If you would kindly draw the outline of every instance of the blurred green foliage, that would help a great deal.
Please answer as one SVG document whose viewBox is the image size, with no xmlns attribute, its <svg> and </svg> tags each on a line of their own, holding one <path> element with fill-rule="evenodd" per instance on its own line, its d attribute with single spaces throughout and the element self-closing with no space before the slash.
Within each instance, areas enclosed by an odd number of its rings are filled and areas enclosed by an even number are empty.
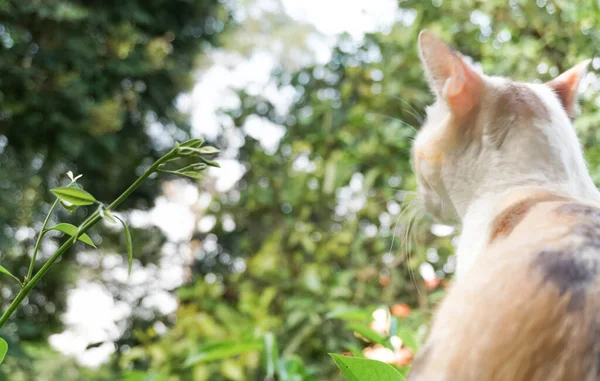
<svg viewBox="0 0 600 381">
<path fill-rule="evenodd" d="M 81 183 L 102 200 L 111 200 L 122 192 L 144 169 L 170 146 L 158 145 L 152 126 L 171 139 L 184 140 L 190 131 L 187 121 L 178 114 L 175 105 L 176 97 L 192 85 L 192 70 L 201 51 L 216 45 L 218 36 L 230 21 L 227 9 L 216 0 L 97 1 L 93 0 L 0 0 L 0 205 L 0 262 L 21 278 L 25 275 L 35 239 L 33 227 L 38 231 L 52 199 L 48 189 L 58 186 L 67 170 L 86 174 Z M 60 330 L 59 317 L 65 307 L 65 289 L 77 276 L 70 256 L 65 258 L 39 285 L 3 332 L 12 339 L 11 350 L 19 343 L 36 342 L 46 348 L 47 335 Z M 0 372 L 0 379 L 9 374 L 11 380 L 36 378 L 37 372 L 26 352 L 22 351 L 22 356 L 10 359 Z M 144 185 L 124 207 L 147 207 L 159 191 L 155 179 Z M 153 230 L 133 232 L 148 238 L 140 240 L 153 248 L 141 247 L 141 252 L 158 252 L 161 237 Z M 17 291 L 10 282 L 0 278 L 2 288 L 0 307 L 4 310 Z M 71 216 L 64 212 L 57 219 L 82 221 L 86 212 L 81 210 Z M 110 236 L 103 239 L 107 247 L 120 245 L 119 239 Z M 56 374 L 52 379 L 76 379 Z"/>
<path fill-rule="evenodd" d="M 398 23 L 386 33 L 370 34 L 358 45 L 349 36 L 340 39 L 329 62 L 292 73 L 281 70 L 273 74 L 280 87 L 292 87 L 296 94 L 288 114 L 282 115 L 264 98 L 241 93 L 242 107 L 228 112 L 238 129 L 251 117 L 259 117 L 285 127 L 286 132 L 276 152 L 267 152 L 257 141 L 247 136 L 238 156 L 248 170 L 233 190 L 213 202 L 217 226 L 205 236 L 196 256 L 195 281 L 179 291 L 181 303 L 174 326 L 160 339 L 149 330 L 143 343 L 121 359 L 123 366 L 143 367 L 167 380 L 252 380 L 269 379 L 260 351 L 249 352 L 219 361 L 197 362 L 191 367 L 180 367 L 185 361 L 208 352 L 205 346 L 232 340 L 237 343 L 254 342 L 270 331 L 277 335 L 281 362 L 301 360 L 289 380 L 339 380 L 341 376 L 326 353 L 359 353 L 379 339 L 361 340 L 354 335 L 368 328 L 372 313 L 379 305 L 390 306 L 400 302 L 413 306 L 411 317 L 398 319 L 397 328 L 405 346 L 417 350 L 433 307 L 444 293 L 427 289 L 417 271 L 421 262 L 430 261 L 440 277 L 451 275 L 454 263 L 452 237 L 436 237 L 429 228 L 431 220 L 419 217 L 411 228 L 414 207 L 407 206 L 415 185 L 409 162 L 410 142 L 432 97 L 426 85 L 416 49 L 418 31 L 429 27 L 478 63 L 490 75 L 509 75 L 521 80 L 546 81 L 581 60 L 596 56 L 600 32 L 592 27 L 600 12 L 596 3 L 574 4 L 564 1 L 433 1 L 399 1 Z M 597 82 L 583 94 L 583 114 L 577 121 L 595 179 L 600 175 L 596 125 L 600 117 L 596 104 Z M 351 325 L 331 312 L 360 307 L 362 312 Z M 230 218 L 236 223 L 233 231 L 224 228 L 224 222 Z M 239 257 L 245 265 L 242 272 L 234 265 Z"/>
<path fill-rule="evenodd" d="M 600 14 L 597 2 L 493 0 L 482 1 L 400 0 L 396 26 L 384 32 L 367 35 L 360 44 L 347 36 L 341 37 L 329 62 L 290 73 L 281 68 L 272 74 L 279 87 L 294 90 L 295 96 L 289 111 L 282 115 L 265 97 L 240 92 L 241 108 L 224 112 L 245 141 L 237 157 L 247 170 L 233 189 L 213 200 L 209 208 L 218 221 L 210 233 L 198 233 L 191 242 L 194 249 L 193 281 L 178 290 L 180 305 L 165 334 L 150 326 L 136 326 L 132 340 L 100 372 L 124 375 L 126 380 L 204 381 L 241 380 L 339 380 L 343 379 L 327 352 L 361 355 L 376 344 L 391 347 L 390 336 L 399 336 L 405 349 L 417 351 L 432 313 L 454 268 L 453 235 L 433 234 L 432 221 L 413 202 L 414 179 L 410 165 L 410 145 L 424 114 L 424 107 L 432 101 L 417 55 L 416 40 L 419 30 L 430 28 L 482 66 L 490 75 L 509 75 L 521 80 L 546 81 L 581 60 L 596 57 L 600 33 L 594 26 Z M 120 86 L 90 100 L 78 94 L 90 124 L 58 120 L 53 128 L 58 132 L 70 125 L 85 130 L 91 156 L 81 159 L 61 151 L 57 158 L 75 160 L 86 174 L 95 167 L 84 163 L 90 158 L 104 163 L 112 178 L 124 183 L 134 168 L 111 162 L 110 144 L 126 144 L 127 131 L 145 119 L 128 115 L 119 131 L 105 115 L 130 109 L 125 94 L 132 92 Z M 593 78 L 582 98 L 584 114 L 576 121 L 595 181 L 600 181 L 599 137 L 598 82 Z M 158 70 L 155 61 L 164 51 L 164 40 L 148 39 L 143 47 L 130 48 L 128 27 L 115 25 L 107 36 L 121 36 L 119 48 L 106 43 L 106 54 L 130 56 L 132 64 L 151 71 Z M 242 131 L 248 118 L 260 118 L 285 127 L 285 135 L 274 153 Z M 407 317 L 391 315 L 384 335 L 372 331 L 373 312 L 383 306 L 385 310 L 400 303 L 407 303 L 413 310 Z M 44 154 L 44 146 L 29 141 L 33 136 L 1 131 L 11 144 L 23 141 L 17 153 Z M 423 262 L 431 264 L 442 284 L 424 282 L 418 271 Z M 151 105 L 158 118 L 169 118 L 170 105 L 137 100 L 135 105 Z M 19 167 L 14 167 L 14 191 L 25 192 L 24 179 L 32 179 Z M 83 65 L 94 78 L 103 77 L 98 70 L 93 59 Z M 42 137 L 51 125 L 29 121 Z M 16 61 L 0 63 L 0 70 L 11 70 Z M 107 182 L 98 193 L 113 189 Z M 53 174 L 52 170 L 41 167 L 36 171 Z M 80 93 L 64 90 L 66 98 Z M 224 134 L 218 146 L 228 146 Z M 149 153 L 135 150 L 137 159 Z M 38 177 L 34 190 L 46 180 Z M 403 363 L 399 370 L 405 374 L 409 368 Z M 64 137 L 70 139 L 72 131 L 63 131 Z M 53 83 L 70 83 L 68 78 Z M 600 67 L 598 57 L 593 68 Z"/>
</svg>

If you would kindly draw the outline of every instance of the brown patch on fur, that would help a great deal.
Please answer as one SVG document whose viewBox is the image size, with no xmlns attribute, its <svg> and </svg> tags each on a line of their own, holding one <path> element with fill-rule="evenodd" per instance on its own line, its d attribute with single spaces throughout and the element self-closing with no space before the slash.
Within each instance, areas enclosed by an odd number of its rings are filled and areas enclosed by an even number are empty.
<svg viewBox="0 0 600 381">
<path fill-rule="evenodd" d="M 489 243 L 494 242 L 497 238 L 509 236 L 513 230 L 523 219 L 530 210 L 539 203 L 553 201 L 562 201 L 566 200 L 564 197 L 549 193 L 526 198 L 517 202 L 505 209 L 493 220 L 491 227 L 491 231 Z"/>
<path fill-rule="evenodd" d="M 545 281 L 555 285 L 560 291 L 561 295 L 569 294 L 572 298 L 569 305 L 570 309 L 581 309 L 585 305 L 587 290 L 591 283 L 598 281 L 600 266 L 600 209 L 594 206 L 571 202 L 573 203 L 563 203 L 554 209 L 554 213 L 559 216 L 567 216 L 572 220 L 568 223 L 570 242 L 566 245 L 554 245 L 540 252 L 533 264 L 535 269 L 541 271 Z"/>
<path fill-rule="evenodd" d="M 567 258 L 564 253 L 548 253 L 541 259 L 539 254 L 547 245 L 546 238 L 554 234 L 530 225 L 526 234 L 500 242 L 485 253 L 486 260 L 476 262 L 473 269 L 455 283 L 439 309 L 426 344 L 427 353 L 417 355 L 418 363 L 407 379 L 414 381 L 599 381 L 600 325 L 597 317 L 600 312 L 600 284 L 598 277 L 581 280 L 562 272 L 565 267 L 557 262 Z M 551 210 L 540 208 L 531 213 L 544 215 L 551 220 Z M 556 248 L 569 244 L 572 238 L 569 234 Z M 547 264 L 540 268 L 540 262 Z"/>
<path fill-rule="evenodd" d="M 501 146 L 510 130 L 512 125 L 521 124 L 526 124 L 534 120 L 550 121 L 550 113 L 541 99 L 529 88 L 525 85 L 520 83 L 512 82 L 507 84 L 504 88 L 496 90 L 497 96 L 492 107 L 492 115 L 491 120 L 497 121 L 498 125 L 490 137 L 497 147 Z"/>
<path fill-rule="evenodd" d="M 498 108 L 497 112 L 507 115 L 515 115 L 516 120 L 531 119 L 538 119 L 550 121 L 550 114 L 541 99 L 529 88 L 523 84 L 513 82 L 508 84 L 505 88 L 500 91 L 497 101 Z"/>
<path fill-rule="evenodd" d="M 511 210 L 525 210 L 518 214 L 517 225 L 506 224 L 512 233 L 484 250 L 485 260 L 476 260 L 472 269 L 454 283 L 438 311 L 422 354 L 416 354 L 417 361 L 408 379 L 414 381 L 600 381 L 600 272 L 600 206 L 583 203 L 542 190 L 524 190 L 508 196 L 500 206 L 501 214 Z"/>
<path fill-rule="evenodd" d="M 426 152 L 423 150 L 418 150 L 420 151 L 416 151 L 416 154 L 419 159 L 422 159 L 427 161 L 431 163 L 439 162 L 442 161 L 443 157 L 443 152 L 439 152 L 435 153 Z"/>
</svg>

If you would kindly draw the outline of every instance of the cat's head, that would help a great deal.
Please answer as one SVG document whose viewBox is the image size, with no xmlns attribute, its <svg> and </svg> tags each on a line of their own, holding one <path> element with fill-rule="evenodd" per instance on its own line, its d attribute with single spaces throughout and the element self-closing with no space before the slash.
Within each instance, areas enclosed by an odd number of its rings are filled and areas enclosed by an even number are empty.
<svg viewBox="0 0 600 381">
<path fill-rule="evenodd" d="M 427 117 L 413 144 L 413 165 L 417 178 L 419 196 L 429 211 L 444 221 L 463 217 L 467 209 L 475 200 L 488 194 L 501 192 L 510 187 L 522 185 L 548 185 L 576 196 L 585 197 L 587 192 L 595 191 L 586 167 L 579 142 L 571 123 L 577 104 L 578 85 L 585 74 L 589 61 L 577 65 L 546 84 L 521 83 L 505 78 L 487 76 L 474 69 L 461 54 L 453 50 L 430 31 L 421 31 L 418 42 L 421 60 L 432 90 L 436 96 L 436 102 L 427 108 Z"/>
</svg>

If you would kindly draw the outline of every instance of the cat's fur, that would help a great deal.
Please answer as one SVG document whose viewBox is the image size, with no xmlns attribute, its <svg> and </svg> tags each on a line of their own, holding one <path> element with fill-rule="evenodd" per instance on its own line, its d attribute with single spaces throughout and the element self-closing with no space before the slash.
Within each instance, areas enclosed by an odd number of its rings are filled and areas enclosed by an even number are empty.
<svg viewBox="0 0 600 381">
<path fill-rule="evenodd" d="M 580 144 L 570 121 L 576 109 L 578 86 L 590 61 L 582 62 L 547 84 L 522 83 L 478 73 L 456 52 L 429 31 L 422 31 L 419 37 L 419 49 L 426 73 L 438 101 L 428 109 L 427 119 L 414 142 L 413 164 L 418 181 L 418 192 L 428 210 L 442 218 L 461 220 L 462 231 L 457 252 L 458 267 L 454 283 L 436 314 L 428 339 L 417 357 L 409 377 L 409 381 L 583 381 L 600 380 L 600 195 L 589 175 Z"/>
</svg>

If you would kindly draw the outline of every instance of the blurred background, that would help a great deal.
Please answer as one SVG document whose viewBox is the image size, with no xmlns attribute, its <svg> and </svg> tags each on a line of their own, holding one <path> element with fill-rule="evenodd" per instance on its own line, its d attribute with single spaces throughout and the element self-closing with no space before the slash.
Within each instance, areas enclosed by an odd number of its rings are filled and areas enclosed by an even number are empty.
<svg viewBox="0 0 600 381">
<path fill-rule="evenodd" d="M 598 20 L 600 16 L 599 2 L 556 0 L 478 0 L 0 0 L 0 263 L 21 278 L 25 275 L 36 237 L 53 200 L 48 189 L 67 183 L 66 171 L 84 175 L 78 182 L 101 201 L 110 202 L 177 141 L 200 137 L 222 150 L 217 159 L 222 168 L 208 171 L 204 180 L 190 181 L 164 176 L 152 177 L 118 209 L 132 227 L 135 261 L 129 278 L 123 232 L 109 224 L 96 227 L 89 233 L 99 249 L 76 245 L 50 271 L 0 333 L 10 344 L 9 356 L 0 368 L 1 380 L 163 380 L 167 381 L 342 380 L 328 353 L 345 353 L 386 361 L 406 372 L 426 333 L 431 315 L 454 272 L 457 229 L 435 223 L 414 202 L 415 183 L 409 161 L 411 140 L 421 124 L 425 106 L 432 102 L 418 59 L 415 39 L 422 28 L 432 28 L 489 74 L 509 75 L 524 81 L 546 81 L 583 59 L 594 58 L 583 87 L 582 114 L 576 122 L 595 181 L 600 182 L 599 83 L 593 69 L 600 68 Z M 18 285 L 0 276 L 0 305 L 4 311 L 18 291 Z M 36 269 L 66 238 L 52 234 L 43 242 Z M 79 208 L 73 215 L 62 209 L 51 220 L 80 223 L 94 208 Z"/>
</svg>

